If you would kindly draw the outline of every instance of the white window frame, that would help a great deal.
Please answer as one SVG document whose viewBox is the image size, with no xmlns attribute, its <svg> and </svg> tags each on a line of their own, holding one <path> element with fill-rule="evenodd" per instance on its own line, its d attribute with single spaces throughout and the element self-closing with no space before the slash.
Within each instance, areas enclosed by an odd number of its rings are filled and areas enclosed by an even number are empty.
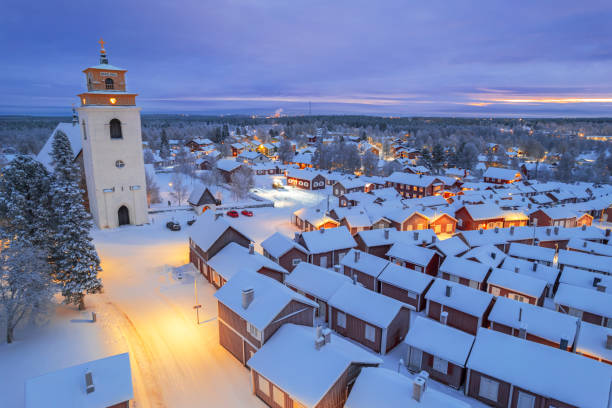
<svg viewBox="0 0 612 408">
<path fill-rule="evenodd" d="M 491 401 L 498 402 L 499 386 L 499 382 L 489 378 L 482 376 L 480 378 L 479 392 L 479 396 Z"/>
<path fill-rule="evenodd" d="M 292 261 L 292 266 L 297 266 L 301 261 L 301 259 L 299 258 L 293 258 Z"/>
<path fill-rule="evenodd" d="M 273 384 L 272 389 L 272 394 L 273 401 L 277 404 L 282 407 L 285 407 L 285 393 Z M 280 397 L 280 401 L 278 400 Z"/>
<path fill-rule="evenodd" d="M 424 270 L 425 269 L 421 266 L 417 265 L 415 265 L 415 271 L 419 272 L 423 272 Z"/>
<path fill-rule="evenodd" d="M 416 300 L 418 296 L 418 293 L 410 291 L 407 291 L 407 297 L 411 299 L 415 299 Z"/>
<path fill-rule="evenodd" d="M 499 296 L 500 294 L 500 289 L 498 287 L 492 286 L 491 289 L 491 294 L 495 296 Z"/>
<path fill-rule="evenodd" d="M 449 276 L 449 280 L 452 282 L 459 283 L 459 277 L 456 275 L 450 274 Z"/>
<path fill-rule="evenodd" d="M 364 335 L 365 339 L 370 340 L 368 341 L 375 342 L 376 340 L 376 329 L 375 327 L 368 324 L 365 324 L 364 331 Z"/>
<path fill-rule="evenodd" d="M 247 322 L 247 332 L 254 338 L 260 341 L 261 341 L 261 331 L 249 322 Z"/>
<path fill-rule="evenodd" d="M 448 371 L 448 363 L 447 361 L 436 356 L 434 356 L 433 361 L 433 369 L 438 372 L 443 373 L 441 374 L 447 375 Z"/>
<path fill-rule="evenodd" d="M 337 310 L 336 320 L 337 326 L 346 329 L 346 314 L 342 312 L 338 311 Z"/>
<path fill-rule="evenodd" d="M 518 390 L 517 403 L 517 408 L 534 408 L 535 404 L 535 396 Z"/>
<path fill-rule="evenodd" d="M 258 388 L 260 392 L 267 396 L 270 396 L 269 385 L 269 381 L 260 375 L 258 375 Z M 263 385 L 265 385 L 265 389 L 264 387 Z"/>
</svg>

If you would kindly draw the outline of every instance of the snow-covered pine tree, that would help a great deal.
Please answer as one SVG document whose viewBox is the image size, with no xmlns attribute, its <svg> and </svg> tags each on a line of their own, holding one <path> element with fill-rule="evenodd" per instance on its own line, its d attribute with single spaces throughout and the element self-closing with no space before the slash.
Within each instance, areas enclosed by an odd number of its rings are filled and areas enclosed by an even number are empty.
<svg viewBox="0 0 612 408">
<path fill-rule="evenodd" d="M 39 162 L 28 156 L 19 155 L 3 170 L 3 174 L 0 178 L 0 231 L 5 238 L 26 240 L 46 253 L 49 252 L 50 244 L 48 222 L 51 207 L 50 200 L 50 175 L 44 166 Z"/>
<path fill-rule="evenodd" d="M 51 224 L 53 232 L 52 265 L 54 276 L 60 285 L 62 294 L 65 298 L 65 302 L 79 305 L 79 309 L 84 309 L 84 297 L 86 293 L 96 293 L 102 289 L 102 283 L 97 274 L 101 269 L 98 255 L 89 232 L 92 227 L 91 216 L 84 208 L 82 200 L 83 191 L 79 187 L 79 170 L 73 160 L 73 153 L 67 136 L 61 132 L 57 132 L 52 144 L 52 154 L 54 171 L 51 184 L 52 208 Z"/>
</svg>

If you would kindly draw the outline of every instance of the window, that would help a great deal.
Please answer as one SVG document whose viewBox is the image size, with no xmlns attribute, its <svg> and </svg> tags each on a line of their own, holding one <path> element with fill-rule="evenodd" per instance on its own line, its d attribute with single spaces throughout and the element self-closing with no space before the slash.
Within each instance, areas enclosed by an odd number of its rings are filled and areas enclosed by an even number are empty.
<svg viewBox="0 0 612 408">
<path fill-rule="evenodd" d="M 417 299 L 417 293 L 410 291 L 408 291 L 407 294 L 408 298 L 413 299 Z"/>
<path fill-rule="evenodd" d="M 280 389 L 273 385 L 273 399 L 275 403 L 282 407 L 286 406 L 285 405 L 285 400 L 284 393 Z"/>
<path fill-rule="evenodd" d="M 122 137 L 122 133 L 121 122 L 117 119 L 115 118 L 110 121 L 110 135 L 111 139 L 121 139 Z"/>
<path fill-rule="evenodd" d="M 261 341 L 261 332 L 254 326 L 249 322 L 247 322 L 247 330 L 250 335 L 254 338 L 260 341 Z"/>
<path fill-rule="evenodd" d="M 304 181 L 304 187 L 309 187 L 309 182 L 308 181 Z"/>
<path fill-rule="evenodd" d="M 518 391 L 518 399 L 517 408 L 533 408 L 535 404 L 535 396 L 530 394 L 525 393 L 521 391 Z"/>
<path fill-rule="evenodd" d="M 459 277 L 455 275 L 450 275 L 449 278 L 450 278 L 449 280 L 456 283 L 459 283 Z"/>
<path fill-rule="evenodd" d="M 338 311 L 337 314 L 337 325 L 342 328 L 346 328 L 346 315 L 343 313 Z"/>
<path fill-rule="evenodd" d="M 370 341 L 375 342 L 376 338 L 376 331 L 374 327 L 367 324 L 365 324 L 365 338 Z"/>
<path fill-rule="evenodd" d="M 500 294 L 500 289 L 497 287 L 491 287 L 491 294 L 493 294 L 495 296 L 499 296 Z"/>
<path fill-rule="evenodd" d="M 515 294 L 513 294 L 512 297 L 513 299 L 521 302 L 525 302 L 528 303 L 526 298 L 522 296 Z"/>
<path fill-rule="evenodd" d="M 469 283 L 469 287 L 476 289 L 479 289 L 479 283 L 476 281 L 470 280 Z"/>
<path fill-rule="evenodd" d="M 292 265 L 294 266 L 298 265 L 301 261 L 301 259 L 299 258 L 296 258 L 292 259 Z"/>
<path fill-rule="evenodd" d="M 421 266 L 416 266 L 414 267 L 415 271 L 419 272 L 423 272 L 423 267 Z"/>
<path fill-rule="evenodd" d="M 583 314 L 582 311 L 571 307 L 569 307 L 568 310 L 568 314 L 572 316 L 577 317 L 581 319 Z"/>
<path fill-rule="evenodd" d="M 499 383 L 491 379 L 485 377 L 481 377 L 480 382 L 479 392 L 479 396 L 494 402 L 498 402 L 498 395 Z"/>
<path fill-rule="evenodd" d="M 453 225 L 451 224 L 446 224 L 446 231 L 447 233 L 451 233 L 453 229 Z"/>
<path fill-rule="evenodd" d="M 106 89 L 114 89 L 114 83 L 113 79 L 109 78 L 107 78 L 106 77 L 105 82 Z"/>
<path fill-rule="evenodd" d="M 259 389 L 264 395 L 269 396 L 269 381 L 264 378 L 260 376 L 258 376 L 258 387 Z"/>
<path fill-rule="evenodd" d="M 121 160 L 117 160 L 115 163 L 115 165 L 117 168 L 121 168 L 125 167 L 125 163 Z"/>
<path fill-rule="evenodd" d="M 448 362 L 435 356 L 434 355 L 433 365 L 433 369 L 441 373 L 446 375 L 448 371 Z"/>
</svg>

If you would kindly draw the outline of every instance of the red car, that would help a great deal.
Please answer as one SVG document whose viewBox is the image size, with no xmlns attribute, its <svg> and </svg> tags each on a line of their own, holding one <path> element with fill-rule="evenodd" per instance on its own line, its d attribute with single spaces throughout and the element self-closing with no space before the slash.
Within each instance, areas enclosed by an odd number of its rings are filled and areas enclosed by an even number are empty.
<svg viewBox="0 0 612 408">
<path fill-rule="evenodd" d="M 239 216 L 238 212 L 234 210 L 231 210 L 227 212 L 227 216 L 234 218 L 238 218 Z"/>
<path fill-rule="evenodd" d="M 252 217 L 253 216 L 253 212 L 251 211 L 246 210 L 242 210 L 241 213 L 243 215 L 248 217 Z"/>
</svg>

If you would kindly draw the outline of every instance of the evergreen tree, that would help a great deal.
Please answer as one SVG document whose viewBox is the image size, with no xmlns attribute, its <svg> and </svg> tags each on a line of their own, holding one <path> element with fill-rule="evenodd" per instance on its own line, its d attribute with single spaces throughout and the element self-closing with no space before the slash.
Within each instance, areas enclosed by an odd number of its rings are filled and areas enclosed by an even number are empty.
<svg viewBox="0 0 612 408">
<path fill-rule="evenodd" d="M 570 152 L 565 152 L 561 157 L 556 168 L 556 178 L 560 181 L 567 183 L 573 181 L 574 177 L 573 176 L 573 171 L 575 163 L 574 157 L 572 156 Z"/>
<path fill-rule="evenodd" d="M 0 182 L 0 231 L 5 239 L 21 239 L 39 248 L 44 252 L 48 254 L 50 246 L 48 221 L 51 209 L 50 197 L 50 175 L 44 166 L 39 162 L 28 156 L 19 155 L 4 169 Z"/>
<path fill-rule="evenodd" d="M 96 293 L 102 289 L 102 284 L 97 274 L 101 269 L 98 255 L 89 232 L 92 227 L 91 216 L 84 208 L 82 200 L 83 191 L 79 187 L 79 170 L 73 159 L 73 153 L 67 136 L 61 132 L 57 132 L 52 144 L 52 154 L 54 170 L 51 185 L 52 207 L 51 222 L 53 233 L 53 243 L 51 256 L 53 273 L 60 286 L 62 294 L 65 298 L 65 302 L 79 305 L 79 309 L 84 309 L 84 297 L 86 293 Z"/>
<path fill-rule="evenodd" d="M 229 129 L 227 124 L 224 124 L 222 129 L 221 138 L 222 138 L 221 140 L 223 141 L 229 138 L 230 134 L 229 133 Z"/>
<path fill-rule="evenodd" d="M 432 166 L 436 173 L 439 173 L 440 169 L 443 167 L 445 160 L 445 154 L 444 149 L 441 144 L 438 143 L 433 146 L 432 153 Z"/>
<path fill-rule="evenodd" d="M 165 129 L 162 129 L 161 133 L 160 150 L 160 157 L 164 159 L 168 158 L 170 155 L 170 148 L 168 138 Z"/>
<path fill-rule="evenodd" d="M 289 162 L 294 155 L 293 148 L 291 144 L 288 140 L 284 139 L 280 142 L 280 145 L 278 151 L 279 160 L 283 163 Z"/>
<path fill-rule="evenodd" d="M 431 154 L 427 148 L 423 148 L 420 159 L 419 160 L 419 164 L 424 166 L 431 170 L 433 167 L 433 159 Z"/>
</svg>

